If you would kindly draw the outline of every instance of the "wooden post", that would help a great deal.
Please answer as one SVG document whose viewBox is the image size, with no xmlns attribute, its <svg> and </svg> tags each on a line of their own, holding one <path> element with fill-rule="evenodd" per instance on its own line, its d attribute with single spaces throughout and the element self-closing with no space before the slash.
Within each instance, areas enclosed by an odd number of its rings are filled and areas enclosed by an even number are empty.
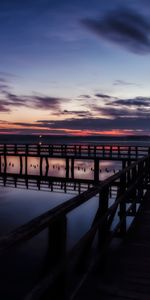
<svg viewBox="0 0 150 300">
<path fill-rule="evenodd" d="M 22 160 L 22 156 L 20 156 L 20 174 L 22 174 L 23 165 Z"/>
<path fill-rule="evenodd" d="M 120 158 L 120 146 L 118 146 L 118 158 Z"/>
<path fill-rule="evenodd" d="M 136 155 L 136 159 L 138 159 L 138 147 L 136 145 L 135 150 L 136 154 L 135 152 Z"/>
<path fill-rule="evenodd" d="M 17 155 L 17 144 L 15 144 L 14 146 L 15 150 L 14 148 L 14 154 Z"/>
<path fill-rule="evenodd" d="M 7 156 L 7 151 L 6 144 L 4 146 L 4 173 L 6 173 L 7 167 L 7 157 L 6 154 Z"/>
<path fill-rule="evenodd" d="M 96 158 L 94 160 L 94 181 L 97 182 L 99 181 L 99 160 L 100 159 Z"/>
<path fill-rule="evenodd" d="M 57 220 L 48 227 L 48 247 L 47 258 L 45 264 L 45 271 L 46 273 L 50 271 L 50 269 L 54 267 L 60 263 L 65 258 L 66 254 L 67 233 L 67 220 L 66 216 L 63 216 Z M 67 299 L 66 296 L 66 282 L 65 277 L 66 275 L 64 270 L 62 273 L 56 281 L 51 290 L 51 286 L 50 288 L 50 294 L 48 290 L 48 295 L 54 299 L 59 299 L 61 294 L 61 299 Z"/>
<path fill-rule="evenodd" d="M 139 184 L 138 185 L 138 201 L 139 203 L 142 202 L 144 193 L 144 187 L 143 186 L 144 182 L 143 177 L 142 177 Z M 138 167 L 138 176 L 140 176 L 143 172 L 143 162 L 139 162 Z"/>
<path fill-rule="evenodd" d="M 52 157 L 53 155 L 53 145 L 49 145 L 49 157 Z"/>
<path fill-rule="evenodd" d="M 134 206 L 133 204 L 132 209 L 130 213 L 131 216 L 135 216 L 136 214 L 136 207 L 137 195 L 137 191 L 136 187 L 135 187 L 131 194 L 130 199 L 131 203 L 134 202 Z M 132 178 L 132 182 L 134 183 L 135 179 L 136 181 L 137 175 L 137 171 L 136 166 L 131 170 L 132 176 L 131 174 Z"/>
<path fill-rule="evenodd" d="M 112 146 L 110 146 L 110 158 L 112 158 L 113 150 L 112 151 Z"/>
<path fill-rule="evenodd" d="M 120 205 L 120 208 L 119 215 L 121 223 L 120 228 L 120 235 L 123 236 L 125 235 L 126 231 L 126 203 L 125 201 L 121 201 L 119 207 Z M 118 197 L 124 194 L 124 193 L 126 189 L 126 175 L 125 173 L 121 175 L 120 180 L 120 184 L 118 192 Z"/>
<path fill-rule="evenodd" d="M 74 145 L 74 151 L 75 157 L 77 154 L 77 147 L 78 146 Z"/>
<path fill-rule="evenodd" d="M 25 159 L 25 175 L 29 174 L 28 173 L 28 158 L 26 154 Z"/>
<path fill-rule="evenodd" d="M 49 157 L 44 158 L 46 159 L 46 176 L 48 176 L 49 165 L 48 158 Z"/>
<path fill-rule="evenodd" d="M 42 171 L 42 167 L 43 157 L 40 157 L 40 175 L 41 177 L 43 172 Z"/>
<path fill-rule="evenodd" d="M 69 178 L 69 158 L 66 158 L 66 178 Z"/>
<path fill-rule="evenodd" d="M 28 145 L 26 145 L 26 149 L 25 158 L 25 173 L 27 176 L 28 172 Z"/>
<path fill-rule="evenodd" d="M 73 180 L 74 176 L 74 158 L 72 158 L 71 161 L 71 177 Z"/>
<path fill-rule="evenodd" d="M 91 154 L 90 144 L 89 146 L 88 144 L 88 156 L 92 155 Z"/>
<path fill-rule="evenodd" d="M 41 149 L 40 148 L 40 144 L 38 144 L 37 147 L 37 153 L 39 157 L 40 155 Z"/>
<path fill-rule="evenodd" d="M 124 160 L 122 162 L 122 170 L 126 168 L 127 166 L 127 162 L 128 161 Z"/>
<path fill-rule="evenodd" d="M 79 147 L 79 156 L 81 156 L 81 144 Z"/>
<path fill-rule="evenodd" d="M 109 186 L 102 189 L 102 190 L 99 194 L 99 218 L 103 216 L 104 216 L 108 209 L 108 205 L 109 191 Z M 105 241 L 107 237 L 108 231 L 107 222 L 107 218 L 106 220 L 103 224 L 101 228 L 98 232 L 98 247 L 101 247 L 102 245 Z"/>
</svg>

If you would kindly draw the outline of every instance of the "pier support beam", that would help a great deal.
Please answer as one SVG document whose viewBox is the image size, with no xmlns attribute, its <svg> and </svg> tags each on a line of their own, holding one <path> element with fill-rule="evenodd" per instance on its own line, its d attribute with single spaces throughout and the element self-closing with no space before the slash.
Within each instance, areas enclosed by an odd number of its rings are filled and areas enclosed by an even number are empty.
<svg viewBox="0 0 150 300">
<path fill-rule="evenodd" d="M 73 180 L 74 176 L 74 158 L 72 158 L 71 161 L 71 177 Z"/>
<path fill-rule="evenodd" d="M 29 174 L 28 173 L 28 158 L 26 154 L 25 159 L 25 175 Z"/>
<path fill-rule="evenodd" d="M 94 181 L 97 182 L 99 181 L 99 160 L 100 159 L 96 158 L 94 160 Z"/>
<path fill-rule="evenodd" d="M 66 158 L 66 178 L 69 178 L 69 158 Z"/>
<path fill-rule="evenodd" d="M 5 154 L 4 156 L 4 173 L 6 173 L 7 169 L 7 158 Z"/>
<path fill-rule="evenodd" d="M 49 165 L 48 158 L 49 157 L 44 158 L 46 159 L 46 174 L 44 175 L 48 176 Z"/>
<path fill-rule="evenodd" d="M 22 156 L 20 156 L 20 174 L 22 174 L 23 164 L 22 160 Z"/>
<path fill-rule="evenodd" d="M 42 172 L 43 174 L 42 169 L 43 157 L 40 157 L 40 176 L 42 176 Z"/>
</svg>

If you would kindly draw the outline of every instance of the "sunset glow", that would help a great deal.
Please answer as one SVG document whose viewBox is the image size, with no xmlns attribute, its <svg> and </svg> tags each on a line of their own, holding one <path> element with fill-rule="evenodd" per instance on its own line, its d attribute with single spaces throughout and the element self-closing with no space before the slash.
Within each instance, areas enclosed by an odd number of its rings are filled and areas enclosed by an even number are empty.
<svg viewBox="0 0 150 300">
<path fill-rule="evenodd" d="M 88 1 L 76 1 L 56 0 L 53 4 L 49 1 L 33 0 L 27 2 L 6 0 L 1 2 L 0 30 L 1 34 L 0 65 L 0 134 L 22 134 L 75 135 L 79 136 L 98 135 L 149 135 L 150 99 L 149 73 L 150 65 L 149 56 L 150 52 L 149 25 L 149 2 L 145 0 L 127 1 L 122 8 L 122 1 L 114 0 L 108 3 L 104 1 Z"/>
</svg>

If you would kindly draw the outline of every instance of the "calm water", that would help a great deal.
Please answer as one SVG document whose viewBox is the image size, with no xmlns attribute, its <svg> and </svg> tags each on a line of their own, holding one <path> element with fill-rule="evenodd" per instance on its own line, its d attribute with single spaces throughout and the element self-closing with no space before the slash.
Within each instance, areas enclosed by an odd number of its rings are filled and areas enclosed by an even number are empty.
<svg viewBox="0 0 150 300">
<path fill-rule="evenodd" d="M 49 239 L 48 228 L 35 237 L 12 250 L 0 257 L 0 262 L 1 266 L 0 273 L 1 280 L 0 291 L 0 299 L 5 300 L 21 300 L 27 292 L 31 289 L 34 284 L 44 273 L 49 261 Z M 14 187 L 14 184 L 7 182 L 5 188 L 3 180 L 1 180 L 0 185 L 0 235 L 3 236 L 19 226 L 24 224 L 37 216 L 70 199 L 78 193 L 78 190 L 73 189 L 66 193 L 59 189 L 52 193 L 48 187 L 44 192 L 29 185 L 29 189 L 26 189 L 26 186 L 23 182 L 22 186 Z M 98 207 L 99 201 L 97 197 L 95 197 L 67 215 L 67 249 L 69 250 L 84 234 L 84 233 L 90 228 Z M 93 161 L 89 161 L 75 160 L 75 171 L 74 175 L 76 179 L 93 179 Z M 99 167 L 100 171 L 98 179 L 103 180 L 109 176 L 113 175 L 117 171 L 121 169 L 121 165 L 119 162 L 101 161 Z M 59 177 L 65 177 L 66 172 L 65 167 L 65 161 L 62 159 L 49 159 L 49 165 L 48 176 Z M 15 174 L 19 174 L 20 166 L 19 158 L 11 156 L 7 158 L 7 173 Z M 40 175 L 40 163 L 38 158 L 28 158 L 28 175 Z M 31 143 L 40 138 L 37 137 L 29 138 L 25 137 L 18 141 Z M 43 161 L 42 169 L 43 175 L 45 175 L 46 169 L 46 161 Z M 2 174 L 4 171 L 4 162 L 2 157 L 1 164 Z M 62 143 L 61 139 L 56 138 L 56 142 Z M 24 162 L 23 164 L 23 174 L 25 171 Z M 71 143 L 76 142 L 76 139 L 71 141 Z M 98 143 L 106 143 L 104 140 Z M 129 141 L 133 143 L 138 143 L 135 141 Z M 139 144 L 144 145 L 140 140 Z M 0 142 L 4 142 L 2 137 Z M 80 139 L 78 142 L 82 142 Z M 114 143 L 114 140 L 110 142 Z M 15 141 L 17 142 L 16 136 Z M 96 138 L 96 143 L 98 142 Z"/>
</svg>

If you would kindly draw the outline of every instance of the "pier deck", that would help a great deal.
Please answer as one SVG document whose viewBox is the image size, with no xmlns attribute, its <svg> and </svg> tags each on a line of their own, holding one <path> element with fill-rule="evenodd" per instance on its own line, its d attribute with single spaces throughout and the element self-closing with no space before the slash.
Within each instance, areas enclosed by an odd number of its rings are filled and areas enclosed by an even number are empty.
<svg viewBox="0 0 150 300">
<path fill-rule="evenodd" d="M 92 272 L 92 273 L 88 278 L 86 282 L 75 298 L 75 299 L 79 300 L 84 299 L 92 299 L 96 300 L 100 299 L 109 300 L 130 300 L 128 299 L 146 300 L 150 299 L 150 190 L 147 194 L 138 214 L 125 239 L 122 243 L 120 247 L 112 251 L 108 251 L 107 256 L 106 262 L 103 272 L 101 266 Z"/>
</svg>

